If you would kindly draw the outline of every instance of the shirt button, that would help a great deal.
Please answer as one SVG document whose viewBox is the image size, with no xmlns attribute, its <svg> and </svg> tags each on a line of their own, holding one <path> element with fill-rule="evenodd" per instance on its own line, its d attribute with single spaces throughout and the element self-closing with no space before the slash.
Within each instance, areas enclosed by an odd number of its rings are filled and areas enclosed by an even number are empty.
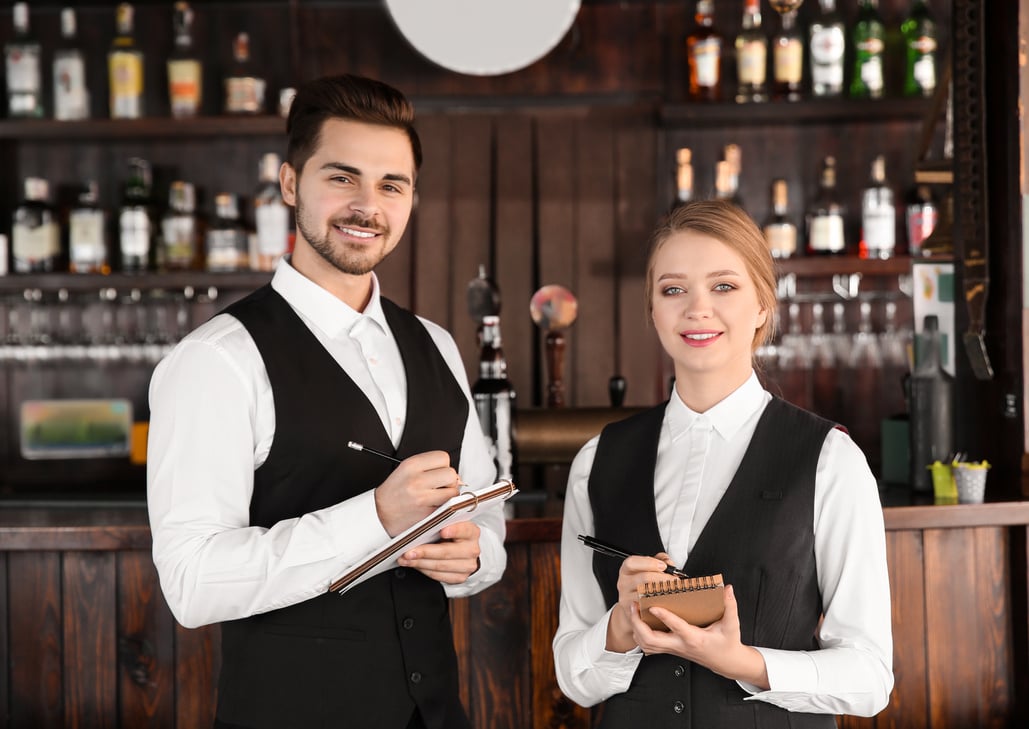
<svg viewBox="0 0 1029 729">
<path fill-rule="evenodd" d="M 677 665 L 674 670 L 673 673 L 675 677 L 681 677 L 684 675 L 685 671 L 684 667 L 681 665 Z"/>
<path fill-rule="evenodd" d="M 680 701 L 676 701 L 673 705 L 673 711 L 678 714 L 681 714 L 684 710 L 684 704 Z"/>
<path fill-rule="evenodd" d="M 406 570 L 403 568 L 396 568 L 393 572 L 394 576 L 398 579 L 404 579 L 406 576 Z"/>
<path fill-rule="evenodd" d="M 422 674 L 416 671 L 411 673 L 409 678 L 411 682 L 416 684 L 420 682 L 422 678 Z"/>
<path fill-rule="evenodd" d="M 408 617 L 403 620 L 402 623 L 403 628 L 409 630 L 414 626 L 415 622 L 413 618 Z"/>
<path fill-rule="evenodd" d="M 378 361 L 377 357 L 372 356 L 367 358 L 370 365 L 377 365 Z"/>
</svg>

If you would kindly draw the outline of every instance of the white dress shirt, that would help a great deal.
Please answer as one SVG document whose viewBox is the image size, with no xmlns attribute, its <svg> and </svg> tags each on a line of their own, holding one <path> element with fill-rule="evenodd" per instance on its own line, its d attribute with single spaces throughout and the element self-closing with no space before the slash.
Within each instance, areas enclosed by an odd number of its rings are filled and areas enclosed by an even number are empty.
<svg viewBox="0 0 1029 729">
<path fill-rule="evenodd" d="M 245 328 L 234 316 L 217 315 L 190 334 L 156 367 L 150 386 L 151 417 L 148 443 L 147 496 L 153 540 L 153 556 L 166 600 L 177 620 L 187 628 L 236 619 L 298 603 L 326 592 L 330 583 L 390 539 L 377 517 L 373 489 L 326 508 L 264 528 L 249 525 L 249 511 L 255 471 L 267 458 L 275 433 L 275 411 L 271 386 L 259 351 Z M 373 275 L 372 297 L 364 312 L 357 312 L 297 272 L 286 259 L 278 265 L 271 284 L 372 403 L 396 446 L 404 430 L 407 398 L 405 373 L 399 349 L 382 313 L 378 281 Z M 451 336 L 440 326 L 421 320 L 470 402 L 458 472 L 471 489 L 491 484 L 496 473 L 472 405 L 461 356 Z M 481 568 L 461 585 L 444 585 L 448 597 L 461 597 L 477 592 L 500 580 L 506 565 L 504 516 L 496 510 L 473 519 L 480 527 Z M 340 433 L 340 448 L 361 435 Z"/>
<path fill-rule="evenodd" d="M 886 706 L 893 685 L 891 614 L 883 516 L 875 480 L 860 449 L 845 432 L 833 428 L 822 446 L 816 469 L 813 529 L 818 584 L 823 598 L 824 618 L 817 631 L 818 651 L 788 651 L 754 646 L 764 657 L 771 689 L 767 691 L 740 682 L 752 700 L 765 701 L 790 711 L 871 716 Z M 690 410 L 674 392 L 668 404 L 661 428 L 654 481 L 657 517 L 662 541 L 675 564 L 682 566 L 742 461 L 761 415 L 771 398 L 753 374 L 747 382 L 703 415 Z M 577 541 L 577 534 L 593 534 L 594 523 L 587 487 L 599 436 L 582 447 L 571 468 L 566 495 L 561 552 L 562 589 L 559 624 L 553 643 L 558 682 L 565 694 L 582 706 L 591 706 L 628 689 L 643 653 L 638 647 L 625 654 L 605 650 L 609 612 L 592 570 L 593 552 Z"/>
</svg>

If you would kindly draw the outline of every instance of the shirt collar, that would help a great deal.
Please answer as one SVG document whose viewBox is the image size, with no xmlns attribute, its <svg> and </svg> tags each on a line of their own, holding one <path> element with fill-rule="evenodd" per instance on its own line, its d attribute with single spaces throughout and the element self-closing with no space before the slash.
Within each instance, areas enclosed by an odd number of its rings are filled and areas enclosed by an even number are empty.
<svg viewBox="0 0 1029 729">
<path fill-rule="evenodd" d="M 674 388 L 666 410 L 666 419 L 673 441 L 677 441 L 689 431 L 701 416 L 705 417 L 710 423 L 713 429 L 725 440 L 732 438 L 741 427 L 758 411 L 765 405 L 768 396 L 753 370 L 750 376 L 742 385 L 721 401 L 702 414 L 692 410 L 682 401 Z"/>
<path fill-rule="evenodd" d="M 284 297 L 290 306 L 312 324 L 331 338 L 351 333 L 354 327 L 362 323 L 373 322 L 385 332 L 390 332 L 381 305 L 379 281 L 373 271 L 371 275 L 372 289 L 369 301 L 363 312 L 358 312 L 300 273 L 292 266 L 288 256 L 278 262 L 271 284 L 274 290 Z"/>
</svg>

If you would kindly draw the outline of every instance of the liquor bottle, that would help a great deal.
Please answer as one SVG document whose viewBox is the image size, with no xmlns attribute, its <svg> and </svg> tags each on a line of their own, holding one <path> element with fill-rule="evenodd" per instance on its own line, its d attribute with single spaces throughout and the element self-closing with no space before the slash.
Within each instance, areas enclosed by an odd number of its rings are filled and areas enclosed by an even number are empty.
<svg viewBox="0 0 1029 729">
<path fill-rule="evenodd" d="M 77 31 L 76 16 L 73 8 L 64 8 L 61 13 L 62 44 L 54 53 L 53 68 L 54 118 L 60 120 L 80 120 L 89 118 L 89 96 L 86 84 L 85 59 L 76 39 Z"/>
<path fill-rule="evenodd" d="M 194 117 L 199 113 L 202 101 L 202 64 L 193 49 L 192 42 L 192 25 L 194 17 L 193 11 L 187 2 L 176 2 L 173 13 L 174 49 L 167 61 L 168 86 L 171 115 L 176 118 Z"/>
<path fill-rule="evenodd" d="M 881 154 L 873 160 L 869 182 L 862 195 L 862 237 L 859 247 L 859 256 L 863 258 L 886 259 L 894 256 L 895 246 L 896 212 L 893 199 L 893 192 L 886 180 L 885 169 L 885 158 Z"/>
<path fill-rule="evenodd" d="M 692 200 L 694 192 L 694 179 L 691 148 L 684 148 L 677 149 L 676 156 L 676 174 L 675 178 L 676 194 L 672 207 L 676 207 Z"/>
<path fill-rule="evenodd" d="M 686 40 L 686 45 L 689 73 L 689 96 L 690 100 L 717 101 L 721 96 L 721 58 L 723 39 L 722 35 L 714 26 L 714 0 L 697 0 L 695 15 L 695 27 Z"/>
<path fill-rule="evenodd" d="M 884 91 L 883 57 L 884 53 L 884 25 L 878 10 L 878 0 L 860 0 L 857 19 L 852 34 L 855 52 L 853 77 L 851 81 L 850 96 L 857 98 L 882 98 Z"/>
<path fill-rule="evenodd" d="M 836 163 L 834 157 L 829 156 L 824 159 L 821 175 L 819 194 L 809 211 L 808 218 L 807 252 L 812 255 L 832 255 L 845 253 L 846 245 L 844 230 L 844 211 L 836 196 Z"/>
<path fill-rule="evenodd" d="M 715 198 L 728 200 L 742 208 L 743 204 L 739 194 L 739 182 L 741 170 L 741 150 L 738 144 L 727 144 L 723 151 L 723 159 L 715 164 Z"/>
<path fill-rule="evenodd" d="M 225 79 L 225 112 L 231 114 L 259 114 L 264 112 L 266 83 L 264 79 L 257 76 L 250 58 L 249 35 L 242 31 L 236 36 L 233 46 L 234 65 L 232 71 Z"/>
<path fill-rule="evenodd" d="M 281 160 L 278 154 L 266 153 L 261 158 L 259 165 L 259 183 L 254 196 L 256 232 L 257 236 L 257 253 L 256 270 L 273 271 L 280 258 L 288 252 L 290 211 L 283 201 L 279 180 Z"/>
<path fill-rule="evenodd" d="M 119 248 L 121 260 L 121 270 L 128 272 L 142 272 L 150 269 L 153 252 L 154 225 L 151 208 L 152 200 L 152 174 L 150 162 L 139 158 L 130 158 L 128 162 L 128 175 L 123 188 L 123 201 L 118 214 Z"/>
<path fill-rule="evenodd" d="M 164 267 L 174 270 L 183 270 L 193 268 L 196 262 L 199 248 L 199 226 L 195 211 L 195 187 L 190 183 L 179 180 L 172 182 L 169 188 L 169 206 L 161 221 L 162 241 L 162 259 Z"/>
<path fill-rule="evenodd" d="M 514 414 L 515 410 L 515 391 L 507 377 L 507 366 L 503 351 L 498 315 L 483 316 L 479 368 L 479 376 L 471 390 L 480 424 L 490 452 L 494 459 L 499 479 L 513 479 L 515 462 Z"/>
<path fill-rule="evenodd" d="M 30 33 L 28 4 L 24 2 L 16 2 L 12 9 L 14 36 L 4 47 L 6 78 L 8 117 L 43 117 L 41 63 L 41 46 Z"/>
<path fill-rule="evenodd" d="M 46 179 L 29 177 L 24 180 L 24 199 L 15 209 L 13 219 L 11 247 L 12 251 L 13 270 L 18 273 L 52 272 L 57 270 L 61 251 L 59 222 L 56 213 L 49 203 L 49 184 Z"/>
<path fill-rule="evenodd" d="M 99 193 L 97 181 L 88 181 L 80 193 L 76 203 L 69 212 L 69 270 L 74 273 L 110 274 L 107 217 L 107 213 L 99 204 Z"/>
<path fill-rule="evenodd" d="M 735 99 L 737 103 L 760 102 L 767 100 L 766 87 L 768 46 L 766 37 L 762 29 L 762 18 L 760 8 L 760 0 L 745 0 L 742 21 L 742 29 L 735 39 L 738 83 Z"/>
<path fill-rule="evenodd" d="M 924 252 L 922 246 L 923 241 L 929 237 L 935 228 L 938 218 L 938 209 L 932 197 L 929 187 L 925 185 L 919 185 L 914 189 L 906 207 L 905 215 L 908 249 L 909 256 L 917 257 L 922 256 Z"/>
<path fill-rule="evenodd" d="M 842 95 L 844 78 L 844 62 L 846 47 L 846 35 L 843 19 L 836 9 L 836 0 L 819 0 L 820 12 L 809 25 L 809 52 L 811 75 L 811 92 L 814 97 L 837 97 Z"/>
<path fill-rule="evenodd" d="M 928 314 L 924 320 L 923 332 L 918 338 L 916 364 L 909 378 L 910 424 L 910 481 L 913 491 L 932 491 L 932 483 L 927 467 L 936 461 L 948 463 L 953 453 L 953 414 L 954 382 L 950 374 L 943 369 L 941 358 L 941 339 L 938 316 Z"/>
<path fill-rule="evenodd" d="M 144 113 L 143 95 L 144 85 L 144 60 L 143 53 L 136 45 L 133 33 L 133 22 L 134 12 L 132 4 L 120 3 L 116 10 L 116 24 L 117 32 L 108 55 L 110 117 L 118 119 L 140 119 Z"/>
<path fill-rule="evenodd" d="M 794 101 L 801 99 L 803 73 L 803 42 L 801 33 L 796 28 L 797 11 L 793 10 L 781 15 L 781 28 L 773 40 L 773 98 L 777 100 Z"/>
<path fill-rule="evenodd" d="M 206 267 L 208 271 L 227 272 L 244 270 L 248 267 L 249 253 L 247 235 L 239 220 L 238 198 L 235 194 L 220 193 L 215 196 L 216 215 L 214 221 L 208 229 L 206 237 Z"/>
<path fill-rule="evenodd" d="M 788 185 L 786 180 L 780 178 L 774 180 L 771 187 L 772 203 L 772 213 L 763 229 L 771 253 L 774 258 L 788 258 L 795 255 L 797 248 L 797 227 L 790 219 L 788 213 Z"/>
<path fill-rule="evenodd" d="M 936 64 L 937 36 L 936 25 L 931 13 L 927 0 L 914 0 L 911 10 L 901 26 L 901 31 L 904 38 L 906 53 L 906 67 L 904 91 L 905 96 L 932 96 L 936 87 Z"/>
</svg>

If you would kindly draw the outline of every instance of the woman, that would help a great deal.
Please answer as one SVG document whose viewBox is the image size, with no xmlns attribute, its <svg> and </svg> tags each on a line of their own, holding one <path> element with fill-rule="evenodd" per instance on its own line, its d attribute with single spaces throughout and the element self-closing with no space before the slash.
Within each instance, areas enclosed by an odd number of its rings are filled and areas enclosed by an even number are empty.
<svg viewBox="0 0 1029 729">
<path fill-rule="evenodd" d="M 772 335 L 777 279 L 764 238 L 752 220 L 736 206 L 722 201 L 698 201 L 676 209 L 654 237 L 646 274 L 646 305 L 662 346 L 674 364 L 675 386 L 669 402 L 610 426 L 583 447 L 572 464 L 567 491 L 561 550 L 562 592 L 559 627 L 553 643 L 558 683 L 568 696 L 584 707 L 607 701 L 600 727 L 834 727 L 834 714 L 873 715 L 885 707 L 893 684 L 891 618 L 883 520 L 876 483 L 863 455 L 845 431 L 764 391 L 753 370 L 754 351 Z M 640 619 L 636 590 L 640 583 L 668 579 L 663 570 L 670 563 L 693 576 L 724 575 L 724 617 L 706 628 L 696 627 L 657 607 L 651 611 L 670 631 L 653 631 Z M 623 561 L 587 550 L 576 537 L 581 534 L 623 546 L 634 554 Z"/>
</svg>

